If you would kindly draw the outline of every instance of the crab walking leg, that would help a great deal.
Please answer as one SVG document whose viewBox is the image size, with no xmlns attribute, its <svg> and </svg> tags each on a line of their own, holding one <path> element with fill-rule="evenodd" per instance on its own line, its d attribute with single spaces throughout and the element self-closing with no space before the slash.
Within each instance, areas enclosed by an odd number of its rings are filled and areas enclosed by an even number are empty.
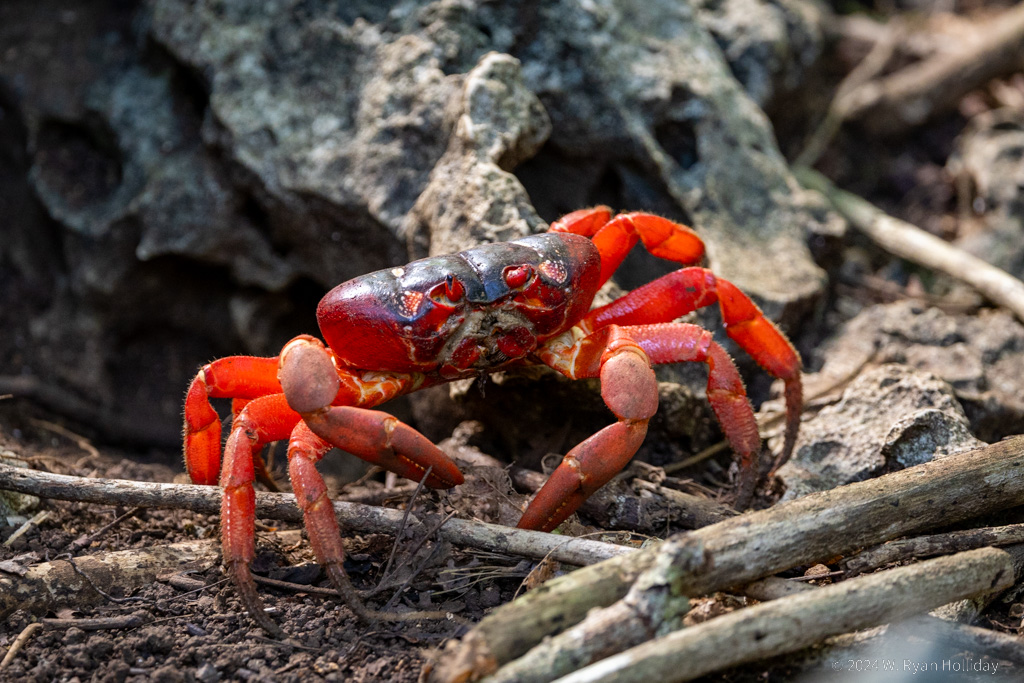
<svg viewBox="0 0 1024 683">
<path fill-rule="evenodd" d="M 299 416 L 288 407 L 283 394 L 275 394 L 252 400 L 233 422 L 232 429 L 224 448 L 224 465 L 221 474 L 221 486 L 223 490 L 221 521 L 223 560 L 226 572 L 236 585 L 243 603 L 255 621 L 270 634 L 280 636 L 282 632 L 263 610 L 249 567 L 255 556 L 254 528 L 255 524 L 254 458 L 259 457 L 260 450 L 266 443 L 287 438 L 299 421 Z"/>
<path fill-rule="evenodd" d="M 187 472 L 195 484 L 212 485 L 216 483 L 220 468 L 221 436 L 221 421 L 210 403 L 209 398 L 229 397 L 236 399 L 233 403 L 233 413 L 237 416 L 244 405 L 238 400 L 247 400 L 281 392 L 277 379 L 277 359 L 241 356 L 235 356 L 217 360 L 202 367 L 191 384 L 187 393 L 184 410 L 184 456 Z"/>
<path fill-rule="evenodd" d="M 692 264 L 700 261 L 704 253 L 704 244 L 694 231 L 688 227 L 662 217 L 645 213 L 632 213 L 620 214 L 612 218 L 611 210 L 603 205 L 570 213 L 551 225 L 550 232 L 569 232 L 590 237 L 601 254 L 601 273 L 598 284 L 602 285 L 613 275 L 629 252 L 639 241 L 643 241 L 648 252 L 658 257 L 684 264 Z"/>
<path fill-rule="evenodd" d="M 300 416 L 312 432 L 329 443 L 362 459 L 414 481 L 420 481 L 431 470 L 424 483 L 433 488 L 448 488 L 463 483 L 464 479 L 454 462 L 429 440 L 411 427 L 385 412 L 350 406 L 332 406 L 341 389 L 341 379 L 328 352 L 319 341 L 309 337 L 298 337 L 281 350 L 279 377 L 289 404 Z M 348 376 L 350 382 L 359 380 Z"/>
<path fill-rule="evenodd" d="M 600 376 L 602 397 L 618 420 L 582 442 L 569 451 L 527 508 L 518 524 L 520 528 L 550 531 L 571 515 L 591 495 L 606 483 L 626 465 L 639 448 L 645 438 L 649 419 L 655 414 L 658 404 L 657 383 L 648 357 L 641 347 L 621 328 L 612 325 L 571 344 L 549 344 L 538 353 L 544 362 L 572 379 Z M 568 343 L 568 334 L 562 336 Z"/>
<path fill-rule="evenodd" d="M 710 332 L 698 326 L 684 323 L 666 323 L 653 325 L 629 326 L 622 329 L 644 349 L 654 365 L 681 362 L 704 362 L 708 367 L 707 396 L 712 408 L 733 450 L 739 457 L 739 472 L 737 482 L 736 505 L 741 510 L 750 504 L 759 475 L 758 458 L 761 448 L 761 440 L 756 421 L 743 384 L 735 365 L 729 355 L 715 342 Z"/>
<path fill-rule="evenodd" d="M 333 446 L 312 432 L 301 421 L 293 431 L 288 445 L 289 477 L 299 506 L 303 513 L 304 522 L 312 548 L 318 561 L 325 569 L 332 583 L 346 604 L 359 618 L 372 621 L 372 617 L 358 597 L 343 569 L 344 549 L 339 526 L 325 483 L 315 465 Z"/>
<path fill-rule="evenodd" d="M 632 291 L 628 295 L 590 312 L 579 325 L 584 332 L 610 325 L 642 325 L 668 322 L 699 308 L 718 302 L 727 334 L 767 372 L 784 381 L 787 419 L 783 449 L 774 466 L 773 471 L 786 462 L 792 453 L 799 428 L 802 405 L 802 386 L 800 372 L 800 357 L 788 339 L 741 290 L 731 283 L 714 275 L 710 270 L 695 267 L 678 270 Z"/>
</svg>

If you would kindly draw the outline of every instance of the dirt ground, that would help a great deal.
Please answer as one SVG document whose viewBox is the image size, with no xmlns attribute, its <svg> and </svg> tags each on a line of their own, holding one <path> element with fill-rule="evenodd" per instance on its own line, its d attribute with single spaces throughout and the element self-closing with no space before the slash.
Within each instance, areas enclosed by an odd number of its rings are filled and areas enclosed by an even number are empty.
<svg viewBox="0 0 1024 683">
<path fill-rule="evenodd" d="M 78 628 L 48 628 L 35 635 L 0 676 L 1 680 L 68 681 L 210 681 L 225 680 L 304 681 L 377 680 L 416 681 L 430 651 L 463 629 L 458 624 L 442 621 L 362 626 L 336 598 L 264 589 L 260 591 L 276 620 L 290 636 L 284 643 L 272 640 L 250 622 L 233 591 L 225 583 L 218 564 L 198 568 L 189 577 L 210 585 L 200 590 L 178 590 L 162 580 L 128 595 L 114 596 L 95 607 L 51 613 L 50 617 L 82 619 L 140 616 L 138 627 L 114 630 L 85 631 Z M 26 458 L 33 467 L 57 473 L 169 483 L 184 476 L 180 464 L 163 455 L 85 451 L 31 409 L 6 400 L 0 409 L 0 448 Z M 48 500 L 41 507 L 49 512 L 48 518 L 7 546 L 0 547 L 0 559 L 25 558 L 51 559 L 62 555 L 76 539 L 96 532 L 124 513 L 124 509 Z M 217 519 L 180 510 L 142 509 L 94 539 L 79 554 L 97 554 L 197 539 L 217 539 Z M 510 599 L 519 584 L 512 567 L 507 567 L 510 578 L 492 580 L 440 596 L 436 581 L 438 571 L 455 562 L 458 552 L 414 581 L 398 605 L 449 610 L 463 618 L 477 621 L 486 608 Z M 306 543 L 282 550 L 261 542 L 256 570 L 285 581 L 326 585 Z M 348 537 L 346 569 L 358 589 L 372 588 L 391 551 L 393 538 L 377 535 Z M 0 647 L 7 648 L 32 618 L 18 610 L 6 616 L 0 630 Z M 4 541 L 16 527 L 4 527 Z"/>
</svg>

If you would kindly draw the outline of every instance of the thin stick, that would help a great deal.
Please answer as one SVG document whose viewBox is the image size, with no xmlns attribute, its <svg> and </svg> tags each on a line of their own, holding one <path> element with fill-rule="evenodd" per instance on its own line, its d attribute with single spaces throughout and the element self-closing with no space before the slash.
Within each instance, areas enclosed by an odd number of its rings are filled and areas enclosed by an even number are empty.
<svg viewBox="0 0 1024 683">
<path fill-rule="evenodd" d="M 337 597 L 339 592 L 336 589 L 305 584 L 301 584 L 275 579 L 255 574 L 253 576 L 255 583 L 280 590 L 298 593 L 308 593 L 314 595 Z"/>
<path fill-rule="evenodd" d="M 4 541 L 3 545 L 9 547 L 19 538 L 30 530 L 33 526 L 37 525 L 46 519 L 51 512 L 44 510 L 37 513 L 25 522 Z"/>
<path fill-rule="evenodd" d="M 825 177 L 810 169 L 800 168 L 792 171 L 804 186 L 821 192 L 846 219 L 880 246 L 896 256 L 938 271 L 969 284 L 991 301 L 1010 310 L 1024 322 L 1024 282 L 972 255 L 908 223 L 889 216 L 863 199 L 834 187 Z"/>
<path fill-rule="evenodd" d="M 219 515 L 222 491 L 215 487 L 139 482 L 109 479 L 91 479 L 36 471 L 0 463 L 0 490 L 11 490 L 47 498 L 112 505 L 185 509 L 204 514 Z M 580 566 L 633 552 L 632 548 L 586 539 L 565 538 L 549 534 L 466 520 L 452 519 L 441 528 L 438 536 L 448 542 L 507 554 L 539 559 L 549 555 L 560 562 Z M 401 522 L 402 512 L 358 503 L 334 502 L 334 509 L 340 525 L 353 532 L 394 534 Z M 302 514 L 292 494 L 258 492 L 256 496 L 257 517 L 302 522 Z M 414 514 L 413 523 L 420 524 Z"/>
<path fill-rule="evenodd" d="M 137 514 L 143 508 L 137 507 L 133 507 L 124 513 L 91 534 L 82 537 L 70 543 L 63 552 L 73 555 L 79 551 L 87 547 L 94 541 L 111 529 L 127 519 Z"/>
<path fill-rule="evenodd" d="M 390 553 L 384 568 L 381 574 L 382 577 L 381 584 L 386 580 L 397 551 L 399 540 L 407 527 L 410 515 L 416 499 L 423 489 L 426 480 L 429 476 L 432 470 L 432 465 L 424 473 L 406 504 L 404 514 L 400 525 L 395 535 L 395 539 L 392 545 Z"/>
<path fill-rule="evenodd" d="M 839 85 L 824 118 L 808 138 L 793 164 L 795 166 L 813 166 L 838 132 L 846 119 L 853 103 L 851 95 L 882 71 L 890 59 L 898 40 L 903 33 L 900 27 L 885 33 L 881 39 L 876 42 L 867 56 L 847 75 Z"/>
<path fill-rule="evenodd" d="M 650 641 L 559 679 L 559 683 L 645 683 L 653 680 L 670 682 L 691 680 L 699 676 L 763 658 L 793 652 L 818 642 L 824 638 L 902 619 L 960 599 L 1009 587 L 1014 581 L 1013 563 L 1008 553 L 999 549 L 984 548 L 861 577 L 737 611 Z"/>
<path fill-rule="evenodd" d="M 1015 524 L 998 527 L 986 527 L 891 541 L 846 559 L 842 565 L 847 574 L 853 576 L 882 566 L 889 563 L 911 559 L 928 557 L 988 546 L 996 547 L 1020 543 L 1024 543 L 1024 524 Z"/>
<path fill-rule="evenodd" d="M 744 584 L 802 564 L 814 563 L 925 529 L 970 518 L 1018 504 L 1024 496 L 1024 435 L 869 480 L 813 494 L 763 510 L 749 513 L 684 534 L 703 543 L 709 562 L 680 580 L 679 590 L 690 597 Z M 639 574 L 648 568 L 658 554 L 655 547 L 593 565 L 556 579 L 489 614 L 458 643 L 450 645 L 437 670 L 436 680 L 456 680 L 465 675 L 474 675 L 517 658 L 542 639 L 580 622 L 591 608 L 610 605 L 623 597 Z"/>
<path fill-rule="evenodd" d="M 409 575 L 401 585 L 397 587 L 392 596 L 381 610 L 385 611 L 389 610 L 409 585 L 424 569 L 439 545 L 435 545 L 433 549 L 414 571 L 410 572 Z M 452 512 L 444 518 L 425 534 L 422 535 L 420 540 L 409 553 L 409 557 L 414 557 L 425 542 L 430 538 L 448 521 L 456 514 Z"/>
<path fill-rule="evenodd" d="M 136 614 L 122 616 L 95 618 L 74 618 L 70 619 L 48 618 L 41 619 L 40 623 L 46 627 L 56 629 L 77 628 L 88 631 L 95 630 L 111 630 L 136 628 L 146 622 L 140 615 Z"/>
<path fill-rule="evenodd" d="M 34 633 L 42 628 L 42 624 L 37 622 L 30 624 L 24 628 L 8 650 L 0 664 L 0 671 L 6 669 L 14 659 L 18 651 L 24 646 Z"/>
</svg>

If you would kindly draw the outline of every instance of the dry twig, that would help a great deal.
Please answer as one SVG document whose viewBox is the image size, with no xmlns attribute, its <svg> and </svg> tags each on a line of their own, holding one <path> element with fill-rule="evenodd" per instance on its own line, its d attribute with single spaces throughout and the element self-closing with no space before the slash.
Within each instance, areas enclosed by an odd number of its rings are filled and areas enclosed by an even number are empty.
<svg viewBox="0 0 1024 683">
<path fill-rule="evenodd" d="M 882 566 L 886 564 L 916 558 L 922 558 L 989 546 L 996 547 L 1024 543 L 1024 524 L 1015 524 L 1006 526 L 979 528 L 913 538 L 895 540 L 865 551 L 845 560 L 842 565 L 847 574 L 853 576 Z"/>
<path fill-rule="evenodd" d="M 28 532 L 34 526 L 38 525 L 48 517 L 50 513 L 44 510 L 37 513 L 25 522 L 4 541 L 3 545 L 9 547 L 21 536 Z"/>
<path fill-rule="evenodd" d="M 42 625 L 38 623 L 32 623 L 25 627 L 9 648 L 2 661 L 0 661 L 0 671 L 8 667 L 13 660 L 19 650 L 24 646 L 34 633 L 42 628 Z"/>
<path fill-rule="evenodd" d="M 794 173 L 804 186 L 821 192 L 838 212 L 877 244 L 896 256 L 938 271 L 969 284 L 994 303 L 1010 310 L 1024 322 L 1024 282 L 972 255 L 908 223 L 889 216 L 863 199 L 834 187 L 825 177 L 810 169 L 794 169 Z"/>
<path fill-rule="evenodd" d="M 1024 495 L 1024 437 L 1013 437 L 1000 443 L 933 461 L 874 479 L 816 493 L 760 511 L 750 513 L 684 534 L 703 544 L 709 561 L 679 581 L 679 591 L 692 597 L 746 583 L 803 564 L 817 562 L 921 530 L 966 519 L 1018 504 Z M 610 605 L 623 597 L 640 574 L 650 567 L 657 554 L 656 548 L 646 548 L 632 554 L 593 565 L 554 580 L 489 614 L 458 643 L 451 644 L 434 680 L 452 681 L 493 672 L 497 667 L 519 657 L 544 638 L 580 622 L 591 608 Z"/>
<path fill-rule="evenodd" d="M 205 514 L 220 514 L 221 490 L 215 487 L 142 482 L 108 479 L 91 479 L 42 472 L 0 464 L 0 490 L 11 490 L 46 498 L 112 505 L 185 509 Z M 549 556 L 561 562 L 578 566 L 589 564 L 632 552 L 631 548 L 585 539 L 577 539 L 466 520 L 451 519 L 438 532 L 439 538 L 456 544 L 537 559 Z M 403 512 L 355 503 L 334 502 L 335 513 L 341 526 L 353 532 L 394 534 L 401 524 Z M 259 492 L 256 496 L 256 517 L 301 522 L 302 516 L 292 494 Z M 411 523 L 422 523 L 412 514 Z"/>
<path fill-rule="evenodd" d="M 129 614 L 131 615 L 94 618 L 42 618 L 39 623 L 48 628 L 57 629 L 77 628 L 88 631 L 97 630 L 111 630 L 136 628 L 146 622 L 141 614 Z"/>
<path fill-rule="evenodd" d="M 861 577 L 737 611 L 647 642 L 559 679 L 559 683 L 683 681 L 750 661 L 795 651 L 813 644 L 828 636 L 852 631 L 905 618 L 962 598 L 1003 589 L 1012 585 L 1014 580 L 1013 563 L 1006 551 L 984 548 Z"/>
</svg>

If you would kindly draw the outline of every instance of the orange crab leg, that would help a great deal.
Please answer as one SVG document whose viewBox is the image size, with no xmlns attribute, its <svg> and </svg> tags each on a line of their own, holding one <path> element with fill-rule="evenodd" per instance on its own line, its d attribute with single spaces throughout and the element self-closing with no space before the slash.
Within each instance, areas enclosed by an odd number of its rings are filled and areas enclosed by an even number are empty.
<svg viewBox="0 0 1024 683">
<path fill-rule="evenodd" d="M 629 252 L 639 241 L 643 241 L 645 247 L 652 255 L 685 264 L 692 264 L 700 261 L 704 253 L 704 244 L 694 231 L 688 227 L 656 215 L 644 213 L 619 214 L 613 218 L 609 207 L 600 206 L 571 213 L 551 225 L 550 232 L 569 232 L 590 237 L 601 254 L 601 275 L 599 279 L 599 286 L 607 282 L 618 268 Z"/>
<path fill-rule="evenodd" d="M 713 339 L 712 334 L 699 326 L 680 323 L 620 327 L 612 325 L 570 344 L 569 334 L 551 342 L 538 353 L 545 363 L 573 379 L 601 375 L 602 397 L 620 420 L 584 441 L 570 452 L 535 497 L 520 521 L 519 527 L 549 531 L 570 515 L 594 492 L 606 483 L 625 466 L 642 443 L 648 419 L 657 408 L 657 387 L 650 365 L 680 362 L 705 362 L 709 368 L 707 394 L 715 414 L 741 463 L 736 503 L 741 508 L 749 504 L 757 479 L 757 457 L 761 444 L 758 428 L 740 376 L 730 357 Z M 619 355 L 622 349 L 643 351 L 620 366 L 613 362 L 630 356 Z M 641 356 L 646 367 L 634 361 Z"/>
<path fill-rule="evenodd" d="M 282 635 L 281 631 L 263 611 L 249 567 L 255 556 L 254 526 L 255 522 L 254 460 L 266 443 L 287 438 L 299 421 L 299 416 L 289 408 L 283 394 L 274 394 L 252 400 L 235 419 L 224 449 L 224 462 L 220 483 L 223 490 L 221 513 L 221 524 L 223 559 L 226 571 L 235 584 L 247 609 L 260 626 L 273 635 Z"/>
<path fill-rule="evenodd" d="M 696 309 L 718 302 L 727 334 L 763 368 L 772 375 L 784 381 L 787 412 L 787 423 L 783 449 L 775 465 L 775 470 L 788 460 L 795 445 L 802 405 L 802 390 L 799 355 L 786 337 L 741 290 L 731 283 L 714 275 L 711 271 L 703 268 L 686 268 L 668 274 L 632 291 L 627 295 L 605 306 L 592 310 L 579 325 L 585 331 L 609 325 L 641 325 L 671 321 Z"/>
<path fill-rule="evenodd" d="M 289 473 L 298 505 L 303 512 L 304 522 L 310 542 L 317 560 L 325 569 L 332 583 L 351 610 L 365 620 L 371 617 L 355 593 L 343 568 L 344 548 L 338 523 L 324 480 L 315 465 L 333 446 L 311 432 L 302 421 L 293 430 L 288 447 Z"/>
<path fill-rule="evenodd" d="M 759 476 L 758 457 L 761 447 L 761 440 L 754 414 L 735 364 L 722 347 L 714 341 L 710 332 L 698 326 L 684 323 L 665 323 L 652 325 L 630 326 L 623 328 L 647 353 L 653 365 L 680 362 L 705 362 L 708 367 L 707 396 L 713 410 L 733 450 L 739 457 L 739 473 L 735 506 L 742 509 L 749 505 Z"/>
<path fill-rule="evenodd" d="M 448 488 L 463 483 L 464 479 L 457 467 L 435 444 L 411 427 L 385 412 L 345 405 L 331 405 L 343 387 L 341 372 L 335 368 L 330 355 L 319 340 L 309 337 L 297 337 L 281 351 L 279 377 L 290 406 L 299 413 L 312 432 L 329 443 L 362 459 L 417 482 L 430 470 L 425 483 L 434 488 Z M 358 383 L 357 379 L 345 373 L 346 384 Z"/>
<path fill-rule="evenodd" d="M 221 421 L 208 399 L 226 397 L 246 400 L 281 392 L 277 378 L 277 358 L 235 356 L 217 360 L 202 367 L 189 387 L 184 405 L 184 457 L 187 471 L 192 481 L 198 484 L 211 485 L 216 484 L 220 468 L 221 434 Z M 233 412 L 236 416 L 244 405 L 235 400 L 233 404 Z"/>
<path fill-rule="evenodd" d="M 591 495 L 621 470 L 637 451 L 645 438 L 649 419 L 655 414 L 658 404 L 657 383 L 647 355 L 622 327 L 610 326 L 572 344 L 550 344 L 538 353 L 545 363 L 573 379 L 600 376 L 602 396 L 618 420 L 582 442 L 569 451 L 527 508 L 518 524 L 520 528 L 550 531 L 571 515 Z"/>
</svg>

